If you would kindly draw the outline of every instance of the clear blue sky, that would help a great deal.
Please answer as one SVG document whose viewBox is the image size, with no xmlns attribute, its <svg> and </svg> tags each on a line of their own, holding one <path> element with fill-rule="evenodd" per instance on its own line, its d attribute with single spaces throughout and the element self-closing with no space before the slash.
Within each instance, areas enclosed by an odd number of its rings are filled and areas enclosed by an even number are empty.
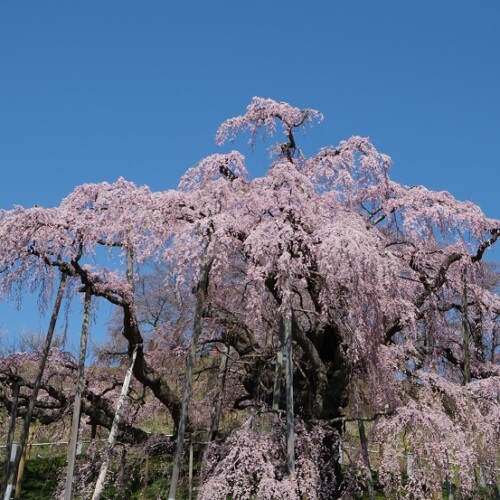
<svg viewBox="0 0 500 500">
<path fill-rule="evenodd" d="M 300 107 L 315 107 L 324 113 L 326 120 L 300 141 L 308 153 L 354 134 L 369 136 L 380 150 L 394 157 L 393 178 L 406 184 L 423 184 L 434 189 L 446 189 L 460 198 L 478 202 L 490 217 L 500 218 L 498 191 L 500 183 L 500 4 L 499 0 L 341 1 L 329 0 L 175 1 L 86 0 L 80 2 L 4 0 L 0 3 L 0 162 L 2 174 L 0 208 L 7 209 L 14 204 L 54 206 L 80 182 L 112 181 L 121 176 L 157 190 L 175 187 L 184 170 L 203 157 L 216 151 L 213 134 L 225 118 L 241 113 L 254 95 L 286 101 Z M 249 153 L 249 163 L 254 175 L 263 174 L 265 166 Z M 12 329 L 10 315 L 5 312 L 3 324 Z"/>
</svg>

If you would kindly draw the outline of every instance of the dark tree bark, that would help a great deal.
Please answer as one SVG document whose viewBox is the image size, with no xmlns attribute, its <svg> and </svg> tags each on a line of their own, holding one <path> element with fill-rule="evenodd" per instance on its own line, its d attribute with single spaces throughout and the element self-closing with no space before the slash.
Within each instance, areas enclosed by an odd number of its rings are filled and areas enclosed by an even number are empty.
<svg viewBox="0 0 500 500">
<path fill-rule="evenodd" d="M 133 309 L 129 303 L 122 306 L 124 312 L 123 319 L 124 331 L 123 333 L 129 344 L 129 356 L 132 355 L 135 346 L 137 346 L 137 356 L 133 371 L 134 377 L 142 384 L 150 389 L 158 400 L 167 407 L 171 414 L 174 424 L 175 429 L 178 429 L 181 412 L 181 402 L 179 398 L 171 388 L 168 383 L 146 360 L 143 345 L 143 340 Z"/>
<path fill-rule="evenodd" d="M 283 351 L 285 355 L 285 380 L 286 402 L 286 438 L 287 460 L 287 471 L 289 475 L 293 476 L 295 472 L 295 454 L 294 445 L 295 441 L 294 424 L 294 408 L 293 385 L 293 361 L 292 338 L 292 312 L 290 304 L 286 304 L 282 317 L 283 329 L 284 333 L 283 338 Z"/>
<path fill-rule="evenodd" d="M 470 350 L 471 330 L 468 315 L 468 298 L 466 278 L 464 273 L 462 282 L 463 282 L 462 302 L 461 306 L 462 312 L 463 354 L 463 385 L 470 383 L 471 377 L 471 367 Z"/>
<path fill-rule="evenodd" d="M 217 381 L 216 392 L 213 399 L 213 403 L 211 409 L 211 415 L 209 428 L 207 438 L 207 442 L 211 442 L 214 436 L 218 431 L 224 391 L 227 371 L 229 352 L 228 348 L 224 345 L 220 350 L 220 364 L 219 364 Z"/>
</svg>

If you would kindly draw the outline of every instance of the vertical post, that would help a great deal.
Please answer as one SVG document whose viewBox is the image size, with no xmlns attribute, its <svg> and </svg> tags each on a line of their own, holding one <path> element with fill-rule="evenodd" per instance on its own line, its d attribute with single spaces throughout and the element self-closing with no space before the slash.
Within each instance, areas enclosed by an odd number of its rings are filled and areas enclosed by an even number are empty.
<svg viewBox="0 0 500 500">
<path fill-rule="evenodd" d="M 4 500 L 10 500 L 11 498 L 12 492 L 14 488 L 14 485 L 12 484 L 8 484 L 6 490 Z"/>
<path fill-rule="evenodd" d="M 21 498 L 21 490 L 22 482 L 28 450 L 31 446 L 33 438 L 35 431 L 35 425 L 30 426 L 27 444 L 24 448 L 19 462 L 18 472 L 16 481 L 14 498 L 17 499 Z"/>
<path fill-rule="evenodd" d="M 26 446 L 29 433 L 29 429 L 34 410 L 46 363 L 50 350 L 57 320 L 64 293 L 67 278 L 66 274 L 61 274 L 59 286 L 50 321 L 36 377 L 28 405 L 19 440 L 19 445 L 14 462 L 10 470 L 8 484 L 12 484 L 16 481 L 20 460 Z M 2 490 L 2 494 L 5 492 Z"/>
<path fill-rule="evenodd" d="M 211 442 L 218 429 L 222 404 L 222 396 L 224 388 L 227 370 L 228 356 L 229 349 L 224 345 L 222 345 L 221 350 L 220 361 L 218 373 L 218 378 L 216 392 L 214 396 L 213 403 L 211 410 L 211 419 L 208 433 L 207 442 Z"/>
<path fill-rule="evenodd" d="M 129 388 L 135 362 L 139 346 L 135 345 L 130 358 L 128 368 L 125 376 L 117 406 L 109 435 L 103 462 L 101 466 L 98 478 L 95 487 L 92 500 L 97 500 L 99 499 L 103 489 L 111 455 L 116 439 L 122 418 L 122 410 Z M 133 250 L 127 247 L 126 259 L 126 276 L 131 289 L 132 295 L 134 295 L 134 263 Z"/>
<path fill-rule="evenodd" d="M 223 344 L 220 350 L 220 360 L 216 393 L 214 397 L 214 401 L 211 410 L 210 423 L 207 436 L 207 444 L 211 443 L 217 431 L 218 431 L 220 418 L 222 408 L 223 394 L 227 372 L 227 368 L 229 357 L 229 349 L 230 348 Z M 202 485 L 204 480 L 203 475 L 203 468 L 201 468 L 198 479 L 198 484 Z"/>
<path fill-rule="evenodd" d="M 129 388 L 135 362 L 137 355 L 138 346 L 135 346 L 129 364 L 115 412 L 115 414 L 108 439 L 107 446 L 104 458 L 96 484 L 92 498 L 92 500 L 97 500 L 99 499 L 103 489 L 109 464 L 109 460 L 115 443 L 122 417 L 122 410 Z"/>
<path fill-rule="evenodd" d="M 284 336 L 284 354 L 286 355 L 285 366 L 285 379 L 286 401 L 286 437 L 287 459 L 287 471 L 289 475 L 293 475 L 295 471 L 294 431 L 294 411 L 293 388 L 293 363 L 292 340 L 292 315 L 291 304 L 286 304 L 282 313 L 282 317 Z"/>
<path fill-rule="evenodd" d="M 214 258 L 214 256 L 209 256 L 210 248 L 206 247 L 203 263 L 201 267 L 199 280 L 196 291 L 196 304 L 193 325 L 193 331 L 190 348 L 187 359 L 186 365 L 184 389 L 182 401 L 181 414 L 179 425 L 177 432 L 176 450 L 174 456 L 171 481 L 168 496 L 168 500 L 175 500 L 180 469 L 180 463 L 182 457 L 186 427 L 188 415 L 189 401 L 191 393 L 194 363 L 195 362 L 198 338 L 201 333 L 203 321 L 202 317 L 209 285 L 209 275 Z"/>
<path fill-rule="evenodd" d="M 407 475 L 409 479 L 413 474 L 414 457 L 413 453 L 408 453 L 406 454 L 407 464 Z"/>
<path fill-rule="evenodd" d="M 17 454 L 17 445 L 13 443 L 14 437 L 18 403 L 19 391 L 19 381 L 17 377 L 14 377 L 12 381 L 12 402 L 10 419 L 7 439 L 3 472 L 2 487 L 1 492 L 6 490 L 12 461 L 14 461 Z"/>
<path fill-rule="evenodd" d="M 368 495 L 370 500 L 374 500 L 374 490 L 372 476 L 372 472 L 369 459 L 368 440 L 366 434 L 365 426 L 363 420 L 359 419 L 358 422 L 358 429 L 362 451 L 362 455 L 363 461 L 368 473 L 367 482 Z"/>
<path fill-rule="evenodd" d="M 367 487 L 369 499 L 373 500 L 374 496 L 374 490 L 372 476 L 372 472 L 370 462 L 368 444 L 368 439 L 366 433 L 365 424 L 362 418 L 361 409 L 361 400 L 358 387 L 354 385 L 353 396 L 355 402 L 356 412 L 358 418 L 357 422 L 359 437 L 360 438 L 361 452 L 363 463 L 367 471 Z"/>
<path fill-rule="evenodd" d="M 449 474 L 446 477 L 446 487 L 448 498 L 448 500 L 454 500 L 453 489 Z"/>
<path fill-rule="evenodd" d="M 272 409 L 277 411 L 279 409 L 279 405 L 281 396 L 281 385 L 283 362 L 283 352 L 282 343 L 280 340 L 280 345 L 276 354 L 275 374 L 273 392 L 273 396 Z"/>
<path fill-rule="evenodd" d="M 493 491 L 493 496 L 494 500 L 500 500 L 500 491 L 498 486 L 496 470 L 494 468 L 492 471 L 492 482 L 491 486 Z"/>
<path fill-rule="evenodd" d="M 494 328 L 492 335 L 491 346 L 490 357 L 490 361 L 493 365 L 495 363 L 496 353 L 496 349 L 500 344 L 500 331 L 496 328 Z"/>
<path fill-rule="evenodd" d="M 193 444 L 191 441 L 189 451 L 189 469 L 188 476 L 189 480 L 188 487 L 188 500 L 192 500 L 193 488 L 193 463 L 194 455 L 193 448 Z"/>
<path fill-rule="evenodd" d="M 464 269 L 462 277 L 463 290 L 462 295 L 462 319 L 463 341 L 463 385 L 469 384 L 471 379 L 470 356 L 470 340 L 471 336 L 470 329 L 470 325 L 468 317 L 468 300 L 466 276 L 466 273 Z"/>
<path fill-rule="evenodd" d="M 486 488 L 487 484 L 487 483 L 484 471 L 484 467 L 482 465 L 478 465 L 478 470 L 479 484 L 481 488 Z"/>
<path fill-rule="evenodd" d="M 446 487 L 448 496 L 448 500 L 454 500 L 453 489 L 452 477 L 449 459 L 448 452 L 446 452 L 446 463 L 447 467 L 446 482 Z"/>
<path fill-rule="evenodd" d="M 84 373 L 88 334 L 91 300 L 91 290 L 89 286 L 85 287 L 85 300 L 82 324 L 81 338 L 78 369 L 72 420 L 71 433 L 68 456 L 68 463 L 64 498 L 67 500 L 72 500 L 72 490 L 74 470 L 78 437 L 78 433 L 80 421 L 81 402 L 84 386 Z"/>
</svg>

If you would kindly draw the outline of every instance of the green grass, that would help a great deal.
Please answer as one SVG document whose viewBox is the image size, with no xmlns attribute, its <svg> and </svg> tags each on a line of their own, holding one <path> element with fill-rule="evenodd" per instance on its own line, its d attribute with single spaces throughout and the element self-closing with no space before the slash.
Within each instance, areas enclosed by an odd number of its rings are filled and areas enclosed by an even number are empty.
<svg viewBox="0 0 500 500">
<path fill-rule="evenodd" d="M 147 458 L 143 455 L 130 453 L 127 457 L 125 466 L 122 471 L 117 457 L 112 463 L 108 474 L 106 486 L 101 496 L 102 500 L 120 500 L 126 498 L 132 500 L 167 499 L 171 465 L 171 456 L 158 456 Z M 58 478 L 65 476 L 66 460 L 65 454 L 58 456 L 27 459 L 21 495 L 22 500 L 53 500 Z M 185 474 L 180 479 L 177 499 L 182 500 L 187 499 L 187 478 Z M 477 498 L 493 499 L 494 495 L 491 488 L 478 488 Z M 377 473 L 373 472 L 373 480 L 375 488 L 375 499 L 389 498 L 383 494 L 378 483 Z M 443 487 L 442 499 L 448 498 L 446 488 Z M 365 491 L 360 498 L 364 500 L 369 499 L 368 495 Z"/>
<path fill-rule="evenodd" d="M 171 457 L 161 456 L 151 457 L 147 459 L 143 456 L 138 455 L 134 456 L 129 455 L 127 458 L 127 463 L 121 475 L 125 480 L 120 480 L 120 473 L 117 473 L 117 464 L 115 463 L 113 468 L 115 471 L 113 479 L 109 477 L 101 498 L 107 500 L 116 500 L 126 498 L 132 500 L 168 499 L 169 478 L 172 465 Z M 188 499 L 188 481 L 185 474 L 180 477 L 176 499 Z"/>
<path fill-rule="evenodd" d="M 101 500 L 121 500 L 125 498 L 132 500 L 167 499 L 171 464 L 172 459 L 160 456 L 148 458 L 138 456 L 129 456 L 124 469 L 121 472 L 117 462 L 112 463 L 107 478 L 106 485 L 101 496 Z M 53 500 L 58 478 L 65 475 L 66 463 L 65 455 L 55 457 L 33 458 L 27 460 L 23 479 L 21 499 L 26 500 Z M 181 476 L 177 498 L 182 499 L 187 499 L 187 478 Z M 80 498 L 75 494 L 75 499 Z"/>
<path fill-rule="evenodd" d="M 53 493 L 56 487 L 59 473 L 66 465 L 66 460 L 65 456 L 58 456 L 60 457 L 38 458 L 27 460 L 25 468 L 22 486 L 22 494 L 21 498 L 24 500 L 52 500 L 54 497 Z"/>
</svg>

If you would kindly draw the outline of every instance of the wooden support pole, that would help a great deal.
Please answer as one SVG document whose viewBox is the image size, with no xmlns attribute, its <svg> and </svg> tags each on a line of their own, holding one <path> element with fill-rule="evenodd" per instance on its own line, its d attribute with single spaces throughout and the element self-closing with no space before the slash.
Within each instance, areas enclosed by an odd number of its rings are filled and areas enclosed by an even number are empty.
<svg viewBox="0 0 500 500">
<path fill-rule="evenodd" d="M 71 436 L 69 446 L 67 473 L 64 500 L 72 500 L 72 490 L 74 469 L 78 439 L 78 434 L 80 421 L 81 401 L 84 388 L 84 372 L 87 346 L 91 299 L 91 291 L 88 285 L 85 289 L 85 299 L 82 326 L 80 348 L 79 361 L 74 404 L 71 431 Z"/>
<path fill-rule="evenodd" d="M 48 329 L 36 376 L 22 428 L 19 440 L 19 444 L 15 459 L 10 469 L 9 473 L 8 486 L 15 483 L 18 475 L 19 464 L 28 440 L 30 425 L 34 410 L 46 363 L 50 350 L 57 320 L 65 289 L 67 277 L 66 274 L 61 274 L 59 286 Z M 5 493 L 2 490 L 2 495 Z"/>
</svg>

